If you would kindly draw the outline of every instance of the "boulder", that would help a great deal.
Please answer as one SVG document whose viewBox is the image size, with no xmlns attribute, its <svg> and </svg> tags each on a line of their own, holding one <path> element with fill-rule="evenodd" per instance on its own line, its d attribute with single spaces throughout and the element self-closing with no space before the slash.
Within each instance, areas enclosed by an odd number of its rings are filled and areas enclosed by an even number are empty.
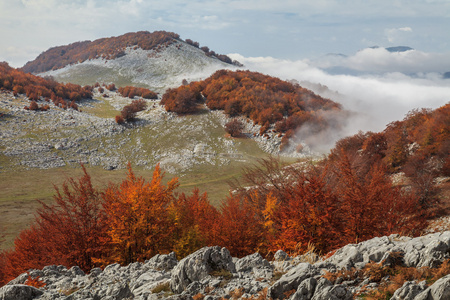
<svg viewBox="0 0 450 300">
<path fill-rule="evenodd" d="M 177 264 L 178 262 L 175 252 L 171 252 L 170 254 L 158 254 L 154 256 L 149 260 L 146 262 L 146 266 L 156 270 L 160 270 L 169 271 L 173 269 Z"/>
<path fill-rule="evenodd" d="M 209 276 L 211 272 L 224 270 L 235 274 L 235 266 L 229 251 L 225 248 L 220 248 L 218 245 L 213 247 L 205 247 L 182 259 L 172 271 L 170 288 L 171 287 L 172 292 L 180 294 L 186 289 L 188 285 L 195 281 L 200 281 Z"/>
<path fill-rule="evenodd" d="M 391 299 L 392 300 L 396 300 L 413 299 L 424 290 L 423 286 L 417 284 L 413 281 L 406 281 L 401 288 L 397 289 Z"/>
<path fill-rule="evenodd" d="M 273 266 L 265 259 L 258 253 L 252 254 L 237 260 L 235 263 L 236 270 L 237 272 L 250 273 L 256 278 L 264 278 L 268 279 L 272 278 L 273 274 Z"/>
<path fill-rule="evenodd" d="M 297 290 L 300 284 L 303 281 L 318 274 L 319 272 L 315 267 L 308 263 L 300 263 L 285 274 L 268 289 L 267 296 L 268 299 L 285 299 L 285 293 L 293 290 Z"/>
<path fill-rule="evenodd" d="M 450 299 L 450 274 L 443 277 L 438 280 L 424 291 L 415 297 L 414 300 L 445 300 Z"/>
<path fill-rule="evenodd" d="M 294 295 L 289 299 L 294 300 L 309 300 L 313 297 L 317 283 L 317 280 L 314 278 L 308 278 L 301 282 L 297 290 Z"/>
<path fill-rule="evenodd" d="M 35 298 L 43 294 L 43 292 L 36 288 L 31 286 L 30 286 L 18 284 L 14 285 L 7 285 L 0 288 L 0 300 L 30 300 Z"/>
<path fill-rule="evenodd" d="M 316 289 L 316 291 L 313 296 L 312 300 L 349 300 L 353 299 L 353 296 L 351 292 L 343 285 L 332 285 L 334 286 L 329 286 L 325 287 L 322 289 Z"/>
</svg>

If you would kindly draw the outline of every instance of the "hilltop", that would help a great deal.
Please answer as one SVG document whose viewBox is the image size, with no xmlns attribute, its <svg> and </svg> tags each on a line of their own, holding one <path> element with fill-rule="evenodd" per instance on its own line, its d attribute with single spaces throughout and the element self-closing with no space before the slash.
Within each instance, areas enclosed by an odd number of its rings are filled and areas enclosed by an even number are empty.
<svg viewBox="0 0 450 300">
<path fill-rule="evenodd" d="M 105 38 L 92 41 L 77 42 L 69 45 L 54 47 L 42 53 L 34 60 L 26 64 L 21 70 L 43 76 L 53 76 L 57 81 L 68 82 L 84 85 L 92 85 L 96 82 L 114 83 L 118 86 L 133 85 L 148 87 L 161 93 L 168 87 L 179 86 L 184 78 L 190 81 L 207 77 L 216 70 L 226 68 L 234 68 L 240 66 L 239 62 L 232 61 L 228 56 L 216 53 L 205 46 L 201 47 L 199 43 L 188 39 L 184 40 L 180 39 L 178 34 L 162 31 L 156 31 L 152 33 L 146 32 L 128 33 L 117 37 Z"/>
</svg>

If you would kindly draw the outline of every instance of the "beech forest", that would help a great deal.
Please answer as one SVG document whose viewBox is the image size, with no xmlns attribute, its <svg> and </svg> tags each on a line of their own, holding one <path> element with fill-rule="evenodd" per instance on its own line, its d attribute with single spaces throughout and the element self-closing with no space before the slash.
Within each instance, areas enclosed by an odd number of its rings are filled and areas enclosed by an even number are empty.
<svg viewBox="0 0 450 300">
<path fill-rule="evenodd" d="M 259 134 L 264 134 L 272 124 L 276 132 L 283 136 L 282 143 L 282 148 L 293 135 L 296 129 L 307 123 L 309 127 L 314 129 L 314 134 L 328 128 L 339 126 L 334 120 L 335 115 L 343 112 L 340 105 L 328 99 L 325 99 L 298 85 L 256 72 L 220 70 L 205 80 L 184 85 L 174 89 L 169 89 L 162 97 L 161 104 L 165 105 L 166 110 L 180 114 L 188 114 L 198 112 L 201 108 L 200 104 L 205 103 L 208 108 L 214 110 L 223 110 L 229 117 L 244 116 L 262 126 Z"/>
<path fill-rule="evenodd" d="M 45 105 L 38 108 L 37 101 L 42 99 L 48 102 L 51 101 L 56 105 L 65 109 L 68 108 L 79 109 L 76 103 L 82 99 L 91 98 L 92 96 L 92 87 L 88 86 L 82 87 L 78 85 L 69 83 L 63 84 L 57 82 L 50 77 L 44 78 L 30 74 L 24 73 L 23 71 L 10 67 L 6 62 L 0 62 L 0 89 L 8 90 L 13 92 L 16 97 L 19 94 L 25 94 L 32 103 L 25 109 L 38 110 L 36 109 L 47 110 L 49 107 Z"/>
<path fill-rule="evenodd" d="M 94 267 L 102 267 L 115 262 L 125 265 L 137 261 L 144 261 L 159 253 L 175 252 L 179 260 L 205 245 L 219 245 L 228 248 L 233 256 L 240 257 L 257 252 L 269 258 L 280 248 L 292 255 L 302 254 L 312 245 L 323 255 L 329 254 L 341 246 L 392 233 L 414 236 L 422 233 L 427 220 L 440 213 L 439 194 L 435 179 L 441 176 L 449 176 L 450 104 L 434 110 L 413 110 L 403 120 L 389 124 L 382 133 L 362 133 L 340 140 L 325 159 L 319 162 L 302 161 L 292 165 L 285 165 L 276 158 L 263 159 L 251 167 L 244 169 L 242 178 L 231 183 L 230 194 L 219 207 L 211 206 L 206 193 L 195 188 L 189 193 L 177 193 L 178 178 L 166 179 L 159 165 L 155 166 L 151 179 L 137 176 L 129 164 L 127 176 L 119 183 L 111 183 L 101 190 L 93 185 L 88 171 L 83 165 L 84 175 L 80 178 L 71 178 L 61 186 L 55 186 L 54 205 L 41 203 L 32 226 L 21 232 L 15 241 L 13 249 L 2 252 L 0 256 L 0 285 L 31 268 L 40 269 L 47 265 L 78 266 L 87 272 Z M 397 174 L 403 174 L 401 180 L 393 180 Z M 330 109 L 339 109 L 335 104 L 329 103 Z M 188 91 L 193 91 L 194 87 L 182 87 Z"/>
</svg>

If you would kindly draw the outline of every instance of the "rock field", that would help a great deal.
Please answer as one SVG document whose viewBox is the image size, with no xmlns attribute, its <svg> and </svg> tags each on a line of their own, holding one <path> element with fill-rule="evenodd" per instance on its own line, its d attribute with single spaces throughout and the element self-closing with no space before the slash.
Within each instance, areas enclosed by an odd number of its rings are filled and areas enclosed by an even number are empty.
<svg viewBox="0 0 450 300">
<path fill-rule="evenodd" d="M 158 255 L 143 263 L 136 262 L 126 266 L 115 264 L 107 266 L 104 270 L 96 267 L 87 274 L 75 266 L 68 269 L 63 266 L 47 266 L 41 270 L 30 270 L 29 275 L 33 278 L 40 276 L 40 280 L 47 285 L 38 289 L 24 284 L 29 276 L 25 272 L 0 289 L 0 300 L 19 299 L 72 299 L 211 299 L 305 299 L 309 300 L 342 299 L 352 299 L 358 294 L 370 292 L 384 282 L 389 282 L 390 278 L 386 276 L 379 282 L 372 281 L 368 276 L 345 281 L 340 278 L 333 283 L 322 276 L 327 272 L 353 268 L 360 270 L 370 262 L 380 263 L 384 266 L 393 263 L 393 253 L 397 254 L 395 263 L 410 267 L 437 267 L 445 260 L 450 258 L 450 231 L 413 238 L 394 235 L 374 238 L 358 244 L 350 244 L 340 249 L 325 261 L 311 253 L 291 258 L 281 250 L 276 253 L 273 261 L 268 261 L 256 253 L 239 259 L 232 257 L 226 248 L 214 247 L 205 247 L 178 261 L 174 253 Z M 450 299 L 450 273 L 433 283 L 408 281 L 395 291 L 391 299 L 401 300 L 443 300 Z"/>
</svg>

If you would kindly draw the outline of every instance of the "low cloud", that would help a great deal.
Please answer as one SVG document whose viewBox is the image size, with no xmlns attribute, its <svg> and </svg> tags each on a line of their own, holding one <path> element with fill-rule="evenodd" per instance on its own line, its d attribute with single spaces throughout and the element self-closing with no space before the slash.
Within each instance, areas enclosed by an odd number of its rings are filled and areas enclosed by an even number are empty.
<svg viewBox="0 0 450 300">
<path fill-rule="evenodd" d="M 384 48 L 368 48 L 362 50 L 351 56 L 337 55 L 329 55 L 308 63 L 311 65 L 323 69 L 336 69 L 340 68 L 344 70 L 353 70 L 363 72 L 370 74 L 380 74 L 397 72 L 419 76 L 430 73 L 444 73 L 450 71 L 450 53 L 428 53 L 416 50 L 410 50 L 402 52 L 390 52 Z"/>
<path fill-rule="evenodd" d="M 277 59 L 270 57 L 247 58 L 237 54 L 230 54 L 229 56 L 243 63 L 247 69 L 278 77 L 285 80 L 296 80 L 303 86 L 308 88 L 320 95 L 333 100 L 342 104 L 344 108 L 350 112 L 343 129 L 338 132 L 333 131 L 328 133 L 326 146 L 321 149 L 333 146 L 334 142 L 339 138 L 357 133 L 359 131 L 382 131 L 389 122 L 403 119 L 408 112 L 417 108 L 436 108 L 450 102 L 450 82 L 435 74 L 423 72 L 421 78 L 409 76 L 400 72 L 391 72 L 374 75 L 355 76 L 351 75 L 332 75 L 321 69 L 312 65 L 306 60 L 294 61 Z M 368 66 L 370 62 L 362 62 L 359 64 Z M 369 54 L 366 59 L 374 59 Z"/>
<path fill-rule="evenodd" d="M 390 43 L 396 43 L 401 42 L 401 41 L 405 36 L 405 34 L 410 33 L 413 31 L 411 27 L 403 27 L 399 28 L 390 28 L 385 30 L 385 34 L 387 39 Z"/>
</svg>

